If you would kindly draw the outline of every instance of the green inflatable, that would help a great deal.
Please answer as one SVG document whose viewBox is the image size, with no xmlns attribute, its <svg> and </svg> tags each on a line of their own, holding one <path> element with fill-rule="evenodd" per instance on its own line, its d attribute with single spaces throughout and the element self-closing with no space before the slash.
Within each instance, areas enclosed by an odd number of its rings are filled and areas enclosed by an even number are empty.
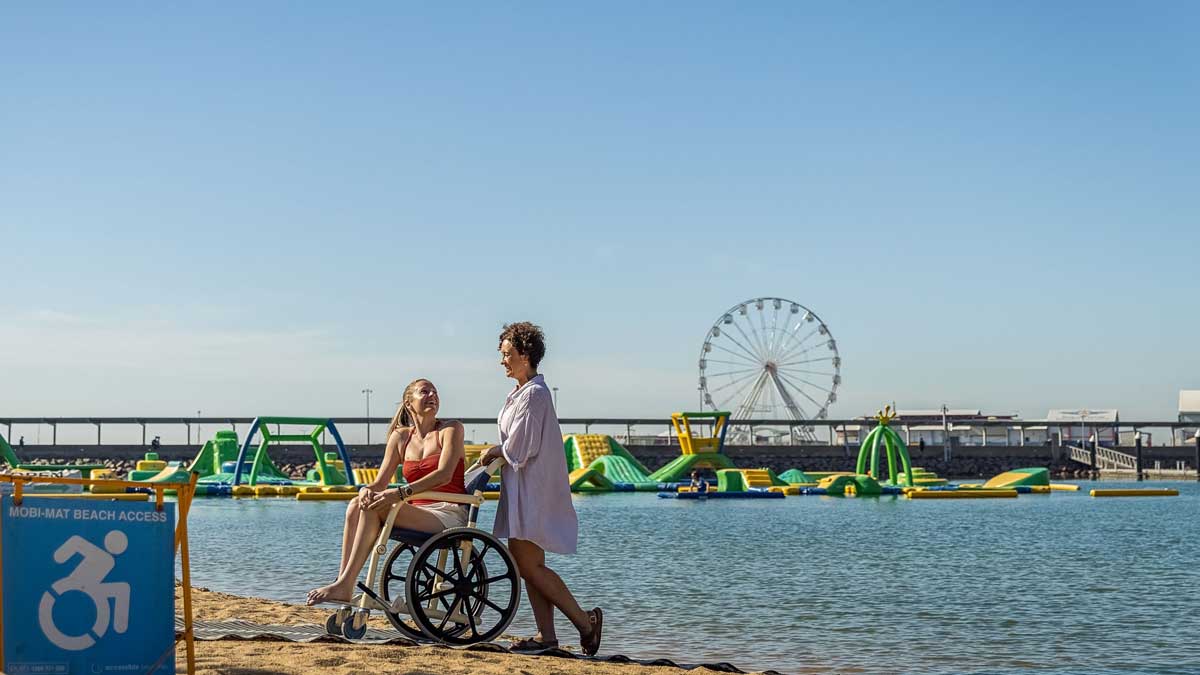
<svg viewBox="0 0 1200 675">
<path fill-rule="evenodd" d="M 897 416 L 889 405 L 877 414 L 878 425 L 866 436 L 861 445 L 857 461 L 856 474 L 868 474 L 878 480 L 880 479 L 879 461 L 881 449 L 885 451 L 888 464 L 888 479 L 885 484 L 896 486 L 901 485 L 915 486 L 912 464 L 905 443 L 888 424 Z M 898 462 L 903 470 L 903 476 L 898 473 Z"/>
<path fill-rule="evenodd" d="M 797 468 L 793 468 L 778 476 L 779 478 L 787 484 L 816 484 L 819 480 Z"/>
<path fill-rule="evenodd" d="M 835 477 L 825 487 L 827 495 L 844 495 L 848 486 L 853 486 L 855 494 L 863 496 L 879 496 L 882 492 L 880 484 L 870 476 L 862 474 L 858 475 L 840 475 Z"/>
</svg>

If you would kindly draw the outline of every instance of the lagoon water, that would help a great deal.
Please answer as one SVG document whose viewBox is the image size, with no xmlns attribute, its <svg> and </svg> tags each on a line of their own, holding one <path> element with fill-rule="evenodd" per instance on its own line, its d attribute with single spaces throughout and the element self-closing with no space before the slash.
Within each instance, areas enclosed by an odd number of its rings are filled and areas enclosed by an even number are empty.
<svg viewBox="0 0 1200 675">
<path fill-rule="evenodd" d="M 1199 673 L 1200 664 L 1200 486 L 1191 482 L 1141 484 L 1181 489 L 1178 498 L 1097 499 L 1087 496 L 1087 482 L 1081 491 L 995 500 L 913 501 L 897 498 L 790 497 L 784 500 L 694 502 L 658 499 L 652 494 L 579 495 L 574 499 L 581 526 L 580 556 L 547 556 L 586 608 L 600 604 L 606 613 L 603 653 L 621 653 L 638 658 L 666 657 L 684 663 L 727 661 L 746 670 L 776 669 L 782 672 L 905 673 Z M 332 580 L 338 563 L 343 502 L 198 498 L 190 516 L 193 583 L 215 590 L 300 603 L 309 589 Z M 532 619 L 525 603 L 508 633 L 533 634 Z M 495 503 L 485 505 L 480 524 L 490 529 Z M 560 618 L 560 639 L 575 638 L 567 622 Z M 1137 484 L 1103 482 L 1101 487 L 1133 487 Z"/>
</svg>

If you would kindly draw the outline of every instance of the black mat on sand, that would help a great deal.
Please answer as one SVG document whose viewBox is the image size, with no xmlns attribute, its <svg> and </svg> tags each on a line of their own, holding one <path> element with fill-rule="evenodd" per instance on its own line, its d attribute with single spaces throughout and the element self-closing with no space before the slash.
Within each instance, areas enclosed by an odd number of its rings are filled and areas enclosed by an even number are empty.
<svg viewBox="0 0 1200 675">
<path fill-rule="evenodd" d="M 194 621 L 195 639 L 204 641 L 227 640 L 248 640 L 412 646 L 436 646 L 473 651 L 579 659 L 618 663 L 634 663 L 643 665 L 676 667 L 687 670 L 703 667 L 717 672 L 736 673 L 747 673 L 731 664 L 724 662 L 696 664 L 681 664 L 665 658 L 653 659 L 636 659 L 622 655 L 611 655 L 599 657 L 588 657 L 560 648 L 552 648 L 535 652 L 522 651 L 514 652 L 497 643 L 480 643 L 464 647 L 450 647 L 432 642 L 420 643 L 405 637 L 397 631 L 368 628 L 364 638 L 357 640 L 327 634 L 323 627 L 315 625 L 263 625 L 237 619 L 224 621 Z M 177 617 L 175 626 L 178 634 L 182 635 L 183 621 Z M 765 675 L 780 675 L 776 670 L 760 671 Z"/>
</svg>

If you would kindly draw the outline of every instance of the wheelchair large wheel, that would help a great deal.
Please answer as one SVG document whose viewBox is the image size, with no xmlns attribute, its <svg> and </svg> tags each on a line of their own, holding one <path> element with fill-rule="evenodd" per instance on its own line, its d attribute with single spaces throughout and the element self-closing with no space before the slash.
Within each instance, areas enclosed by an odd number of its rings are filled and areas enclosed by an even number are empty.
<svg viewBox="0 0 1200 675">
<path fill-rule="evenodd" d="M 443 637 L 457 637 L 470 630 L 470 623 L 456 623 L 450 620 L 443 630 Z M 431 586 L 434 582 L 432 574 L 425 578 L 416 580 L 413 584 L 420 585 L 418 595 L 427 596 L 433 593 Z M 482 577 L 487 578 L 486 569 L 486 561 L 473 550 L 472 555 Z M 489 587 L 483 586 L 480 594 L 482 598 L 472 603 L 478 614 L 478 608 L 481 604 L 481 600 L 486 600 Z M 405 624 L 405 628 L 415 635 L 414 639 L 426 639 L 427 635 Z M 399 622 L 403 623 L 403 618 L 398 615 L 389 617 L 394 626 Z M 399 592 L 404 592 L 405 580 L 401 579 Z M 415 555 L 417 549 L 413 549 L 410 555 L 409 560 Z M 407 593 L 405 597 L 407 603 Z"/>
<path fill-rule="evenodd" d="M 521 592 L 520 579 L 516 563 L 508 549 L 490 533 L 474 528 L 463 527 L 447 530 L 430 539 L 416 552 L 407 574 L 406 601 L 413 620 L 430 639 L 453 645 L 465 645 L 494 639 L 509 625 L 517 612 Z"/>
<path fill-rule="evenodd" d="M 383 565 L 379 585 L 381 597 L 390 606 L 395 599 L 405 598 L 406 575 L 417 550 L 413 545 L 398 541 L 393 547 Z M 415 640 L 423 641 L 427 639 L 421 631 L 404 621 L 406 615 L 385 611 L 385 615 L 396 630 L 406 637 Z"/>
</svg>

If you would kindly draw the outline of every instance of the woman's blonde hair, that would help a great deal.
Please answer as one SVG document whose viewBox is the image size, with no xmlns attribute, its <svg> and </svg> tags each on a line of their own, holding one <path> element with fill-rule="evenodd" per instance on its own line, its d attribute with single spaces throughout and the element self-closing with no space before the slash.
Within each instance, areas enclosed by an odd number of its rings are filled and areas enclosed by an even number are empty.
<svg viewBox="0 0 1200 675">
<path fill-rule="evenodd" d="M 410 382 L 403 392 L 401 403 L 388 428 L 387 434 L 388 438 L 392 432 L 402 426 L 412 426 L 414 422 L 414 416 L 409 407 L 409 401 L 414 390 L 419 383 L 424 382 L 433 383 L 425 378 L 418 378 Z"/>
</svg>

